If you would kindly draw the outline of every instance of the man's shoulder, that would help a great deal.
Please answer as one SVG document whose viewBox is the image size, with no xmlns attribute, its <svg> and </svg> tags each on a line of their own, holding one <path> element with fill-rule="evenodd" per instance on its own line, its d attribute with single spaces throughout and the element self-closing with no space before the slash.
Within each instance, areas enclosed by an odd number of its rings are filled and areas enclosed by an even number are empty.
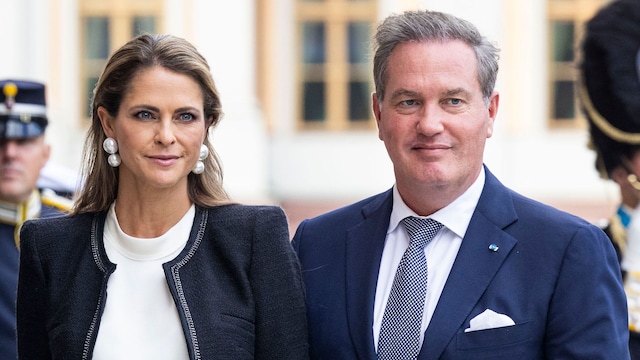
<svg viewBox="0 0 640 360">
<path fill-rule="evenodd" d="M 392 209 L 392 196 L 390 190 L 367 198 L 335 209 L 304 220 L 299 226 L 297 230 L 306 229 L 306 233 L 325 234 L 329 232 L 339 233 L 347 229 L 362 223 L 362 222 L 372 218 L 385 218 L 387 222 Z"/>
<path fill-rule="evenodd" d="M 354 215 L 361 217 L 362 212 L 369 212 L 378 210 L 388 201 L 390 206 L 392 203 L 392 196 L 390 190 L 352 203 L 347 204 L 319 215 L 311 219 L 312 220 L 342 219 Z"/>
<path fill-rule="evenodd" d="M 571 225 L 569 224 L 580 226 L 596 226 L 575 214 L 551 204 L 540 201 L 514 192 L 514 205 L 521 219 L 524 216 L 533 220 L 534 221 L 544 221 L 549 223 L 549 225 Z"/>
</svg>

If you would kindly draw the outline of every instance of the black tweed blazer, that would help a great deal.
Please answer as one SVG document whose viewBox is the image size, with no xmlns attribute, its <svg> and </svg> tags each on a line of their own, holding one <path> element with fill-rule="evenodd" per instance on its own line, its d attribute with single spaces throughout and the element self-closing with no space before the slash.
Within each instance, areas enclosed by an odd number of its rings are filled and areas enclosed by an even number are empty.
<svg viewBox="0 0 640 360">
<path fill-rule="evenodd" d="M 190 359 L 308 359 L 307 329 L 303 289 L 298 261 L 290 243 L 286 218 L 281 208 L 270 206 L 225 205 L 211 208 L 197 207 L 194 222 L 188 242 L 178 257 L 163 265 L 168 284 L 180 316 Z M 106 299 L 108 278 L 117 268 L 106 256 L 102 239 L 106 212 L 34 220 L 25 223 L 21 231 L 21 255 L 17 307 L 18 350 L 20 359 L 91 359 Z"/>
</svg>

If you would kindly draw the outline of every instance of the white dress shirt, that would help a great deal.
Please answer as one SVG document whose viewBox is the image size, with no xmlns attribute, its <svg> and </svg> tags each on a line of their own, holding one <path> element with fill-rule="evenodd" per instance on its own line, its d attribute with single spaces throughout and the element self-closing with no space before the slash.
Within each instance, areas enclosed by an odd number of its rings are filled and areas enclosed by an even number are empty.
<svg viewBox="0 0 640 360">
<path fill-rule="evenodd" d="M 459 197 L 447 206 L 427 217 L 442 223 L 443 227 L 435 237 L 425 247 L 428 270 L 427 291 L 422 322 L 420 340 L 420 347 L 424 338 L 424 334 L 433 314 L 462 242 L 464 236 L 483 189 L 485 178 L 484 167 L 475 182 Z M 397 268 L 403 255 L 409 244 L 409 238 L 405 228 L 401 224 L 401 220 L 408 216 L 420 217 L 405 204 L 395 185 L 393 191 L 393 206 L 381 261 L 375 297 L 373 327 L 374 343 L 377 351 L 379 335 L 383 316 L 386 305 L 393 283 Z"/>
</svg>

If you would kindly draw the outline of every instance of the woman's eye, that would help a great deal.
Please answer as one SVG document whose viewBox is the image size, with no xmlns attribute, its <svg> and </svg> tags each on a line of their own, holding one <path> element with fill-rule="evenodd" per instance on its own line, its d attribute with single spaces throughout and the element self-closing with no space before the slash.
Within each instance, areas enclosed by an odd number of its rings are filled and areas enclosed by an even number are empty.
<svg viewBox="0 0 640 360">
<path fill-rule="evenodd" d="M 144 119 L 151 119 L 152 117 L 151 113 L 147 111 L 139 111 L 136 116 L 139 118 Z"/>
</svg>

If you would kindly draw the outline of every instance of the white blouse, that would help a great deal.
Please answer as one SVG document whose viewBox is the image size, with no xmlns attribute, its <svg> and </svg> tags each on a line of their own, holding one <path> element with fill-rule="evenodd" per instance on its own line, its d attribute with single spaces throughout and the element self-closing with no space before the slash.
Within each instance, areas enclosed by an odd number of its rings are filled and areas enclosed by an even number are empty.
<svg viewBox="0 0 640 360">
<path fill-rule="evenodd" d="M 115 202 L 111 207 L 106 219 L 104 231 L 104 245 L 109 260 L 117 265 L 115 272 L 110 277 L 107 284 L 107 294 L 105 308 L 100 323 L 93 358 L 97 360 L 125 359 L 173 360 L 188 359 L 188 353 L 185 337 L 176 307 L 167 284 L 162 264 L 175 258 L 184 248 L 188 239 L 195 215 L 195 206 L 191 207 L 179 222 L 164 234 L 156 238 L 135 238 L 124 233 L 120 227 L 114 209 Z"/>
</svg>

